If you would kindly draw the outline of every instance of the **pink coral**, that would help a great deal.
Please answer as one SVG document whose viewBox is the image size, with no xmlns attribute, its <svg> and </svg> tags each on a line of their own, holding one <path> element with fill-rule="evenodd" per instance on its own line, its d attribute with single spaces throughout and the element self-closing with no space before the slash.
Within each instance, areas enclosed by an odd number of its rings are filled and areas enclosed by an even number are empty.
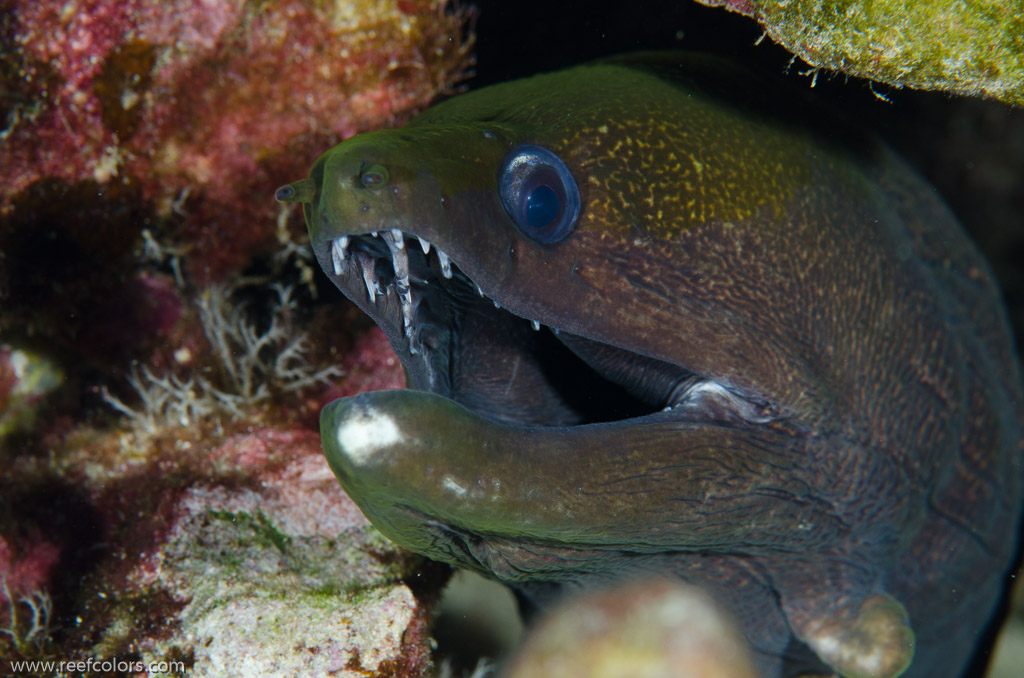
<svg viewBox="0 0 1024 678">
<path fill-rule="evenodd" d="M 52 571 L 60 556 L 60 549 L 48 541 L 40 534 L 34 534 L 28 539 L 24 540 L 26 545 L 21 553 L 12 548 L 4 537 L 0 535 L 0 581 L 4 582 L 6 589 L 0 587 L 0 620 L 2 620 L 10 601 L 7 594 L 15 598 L 27 595 L 32 592 L 47 590 Z"/>
<path fill-rule="evenodd" d="M 285 211 L 272 199 L 275 186 L 307 169 L 314 157 L 344 136 L 400 121 L 458 82 L 471 61 L 465 24 L 471 12 L 448 6 L 447 0 L 275 0 L 253 3 L 230 0 L 7 0 L 0 26 L 0 91 L 4 91 L 0 143 L 0 246 L 6 265 L 0 266 L 0 332 L 8 342 L 53 345 L 74 389 L 114 374 L 113 389 L 133 359 L 183 378 L 210 367 L 204 334 L 187 301 L 212 286 L 229 287 L 243 274 L 281 276 L 280 251 L 286 246 L 293 262 L 300 259 L 304 230 L 299 213 Z"/>
<path fill-rule="evenodd" d="M 470 61 L 463 35 L 465 11 L 445 12 L 443 0 L 392 2 L 285 0 L 246 4 L 231 0 L 72 0 L 17 1 L 5 18 L 3 41 L 14 65 L 3 84 L 16 88 L 0 151 L 0 215 L 11 210 L 16 196 L 40 178 L 59 179 L 71 184 L 92 180 L 100 188 L 116 180 L 140 185 L 142 196 L 158 218 L 177 223 L 192 252 L 192 271 L 200 281 L 220 280 L 245 265 L 254 253 L 272 248 L 276 207 L 270 196 L 275 185 L 308 165 L 313 155 L 339 138 L 381 125 L 422 107 L 457 81 Z"/>
<path fill-rule="evenodd" d="M 0 573 L 17 599 L 54 584 L 57 617 L 77 619 L 75 633 L 57 640 L 65 656 L 185 657 L 204 676 L 224 657 L 258 658 L 261 672 L 281 664 L 401 667 L 400 675 L 421 675 L 430 663 L 425 609 L 401 581 L 415 562 L 373 532 L 353 502 L 341 491 L 323 460 L 314 422 L 325 395 L 314 389 L 279 389 L 263 400 L 232 391 L 221 373 L 250 360 L 290 375 L 327 374 L 323 366 L 338 362 L 337 394 L 403 385 L 402 369 L 379 329 L 366 334 L 334 309 L 309 312 L 312 268 L 301 256 L 301 219 L 276 205 L 272 190 L 305 169 L 322 149 L 351 134 L 400 121 L 458 82 L 471 61 L 465 25 L 469 11 L 448 8 L 446 0 L 275 0 L 255 3 L 230 0 L 7 0 L 0 24 L 0 87 L 6 92 L 0 136 L 0 248 L 8 265 L 0 269 L 0 333 L 51 346 L 63 366 L 75 368 L 62 393 L 63 402 L 116 401 L 120 413 L 154 425 L 123 430 L 87 425 L 80 410 L 39 427 L 26 449 L 0 456 L 6 506 L 0 525 Z M 296 630 L 253 639 L 248 630 L 264 612 Z M 301 298 L 294 278 L 269 282 L 286 268 L 269 257 L 284 246 L 301 277 Z M 308 619 L 323 617 L 326 631 L 300 636 Z M 119 378 L 135 357 L 136 393 Z M 234 331 L 247 335 L 254 345 L 217 342 Z M 10 370 L 0 369 L 0 393 L 11 393 Z M 265 277 L 239 280 L 238 273 L 254 267 Z M 352 592 L 367 590 L 366 600 L 352 601 Z M 222 313 L 207 312 L 216 298 Z"/>
</svg>

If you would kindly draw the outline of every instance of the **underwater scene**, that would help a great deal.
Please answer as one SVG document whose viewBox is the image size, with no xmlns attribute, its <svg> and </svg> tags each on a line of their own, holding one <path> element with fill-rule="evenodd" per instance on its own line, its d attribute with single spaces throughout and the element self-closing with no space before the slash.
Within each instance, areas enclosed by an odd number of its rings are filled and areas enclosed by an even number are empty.
<svg viewBox="0 0 1024 678">
<path fill-rule="evenodd" d="M 765 2 L 761 0 L 644 0 L 627 4 L 423 0 L 0 0 L 0 676 L 313 676 L 401 678 L 719 678 L 1018 677 L 1024 664 L 1024 591 L 1019 584 L 1024 488 L 1024 399 L 1018 343 L 1024 327 L 1024 17 L 1017 2 Z"/>
</svg>

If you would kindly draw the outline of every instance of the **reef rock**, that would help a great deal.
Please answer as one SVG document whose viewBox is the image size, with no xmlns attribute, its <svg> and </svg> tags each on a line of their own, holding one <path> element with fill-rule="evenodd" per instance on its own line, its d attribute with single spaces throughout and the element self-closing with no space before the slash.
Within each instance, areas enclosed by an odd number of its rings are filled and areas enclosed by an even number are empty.
<svg viewBox="0 0 1024 678">
<path fill-rule="evenodd" d="M 307 426 L 282 422 L 250 402 L 239 421 L 213 409 L 180 427 L 162 411 L 145 413 L 132 409 L 161 403 L 160 398 L 142 397 L 142 403 L 122 404 L 132 431 L 78 427 L 48 441 L 52 446 L 48 457 L 26 454 L 4 459 L 4 520 L 0 528 L 0 629 L 0 660 L 51 659 L 111 661 L 138 667 L 141 674 L 224 676 L 249 675 L 422 676 L 431 666 L 427 626 L 432 592 L 442 586 L 447 573 L 440 570 L 424 596 L 404 581 L 425 577 L 416 557 L 398 550 L 372 529 L 353 502 L 339 490 L 321 454 L 318 434 Z M 375 383 L 397 385 L 401 374 L 377 357 L 387 349 L 383 336 L 371 332 L 351 352 L 374 367 Z M 296 413 L 320 408 L 315 397 L 290 401 Z M 366 375 L 353 368 L 354 386 L 339 375 L 337 389 L 357 388 Z M 201 410 L 184 405 L 167 411 L 184 416 Z M 186 388 L 164 397 L 187 397 Z M 211 397 L 193 389 L 191 397 Z"/>
<path fill-rule="evenodd" d="M 812 66 L 866 78 L 896 86 L 985 97 L 1024 107 L 1024 4 L 1019 0 L 966 0 L 954 3 L 937 0 L 907 3 L 890 0 L 825 3 L 804 0 L 696 0 L 708 6 L 719 6 L 755 18 L 768 36 Z"/>
<path fill-rule="evenodd" d="M 10 216 L 22 192 L 42 178 L 72 186 L 86 183 L 107 200 L 140 204 L 152 226 L 174 232 L 193 256 L 188 266 L 202 283 L 216 282 L 239 270 L 253 254 L 274 248 L 276 205 L 262 197 L 312 159 L 316 151 L 344 137 L 379 126 L 421 108 L 459 81 L 470 62 L 465 10 L 448 10 L 446 0 L 277 0 L 255 3 L 226 0 L 6 0 L 0 26 L 0 87 L 4 92 L 0 121 L 0 216 Z M 129 196 L 108 188 L 121 183 L 138 188 Z"/>
</svg>

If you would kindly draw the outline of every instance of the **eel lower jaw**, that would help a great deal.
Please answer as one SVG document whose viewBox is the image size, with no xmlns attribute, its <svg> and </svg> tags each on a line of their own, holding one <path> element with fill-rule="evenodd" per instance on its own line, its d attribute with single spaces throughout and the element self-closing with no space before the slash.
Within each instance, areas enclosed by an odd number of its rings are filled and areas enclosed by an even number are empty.
<svg viewBox="0 0 1024 678">
<path fill-rule="evenodd" d="M 328 462 L 341 483 L 371 519 L 382 518 L 384 523 L 413 521 L 438 530 L 479 532 L 484 524 L 465 525 L 463 508 L 473 503 L 493 515 L 485 520 L 495 532 L 512 535 L 518 527 L 501 524 L 502 505 L 531 500 L 531 491 L 512 485 L 532 486 L 530 475 L 515 472 L 529 458 L 535 463 L 614 447 L 635 428 L 676 426 L 675 412 L 668 410 L 621 421 L 572 426 L 534 427 L 502 422 L 480 414 L 443 395 L 421 391 L 404 389 L 367 392 L 333 401 L 324 407 L 321 417 L 321 437 Z M 557 503 L 536 495 L 535 499 L 553 507 Z M 395 529 L 404 539 L 415 530 Z M 540 526 L 520 525 L 528 533 Z M 577 473 L 587 465 L 577 463 L 572 470 Z"/>
<path fill-rule="evenodd" d="M 438 560 L 490 573 L 505 581 L 546 579 L 545 571 L 563 579 L 568 569 L 592 567 L 595 552 L 641 555 L 721 547 L 730 537 L 698 508 L 708 474 L 721 473 L 721 462 L 711 450 L 732 440 L 729 426 L 709 425 L 686 406 L 619 421 L 568 426 L 522 426 L 485 417 L 439 394 L 403 389 L 368 392 L 337 400 L 324 407 L 321 417 L 321 438 L 327 462 L 343 487 L 372 523 L 396 544 Z M 665 440 L 692 440 L 681 448 L 666 448 Z M 662 528 L 644 532 L 656 515 Z"/>
</svg>

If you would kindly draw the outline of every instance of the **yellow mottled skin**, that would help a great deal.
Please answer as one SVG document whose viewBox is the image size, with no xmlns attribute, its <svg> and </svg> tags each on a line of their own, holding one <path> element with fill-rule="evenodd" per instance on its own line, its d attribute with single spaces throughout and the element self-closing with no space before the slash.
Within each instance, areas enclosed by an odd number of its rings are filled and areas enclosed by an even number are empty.
<svg viewBox="0 0 1024 678">
<path fill-rule="evenodd" d="M 682 231 L 713 219 L 728 221 L 751 218 L 762 209 L 777 218 L 797 187 L 810 179 L 812 172 L 803 142 L 806 133 L 797 127 L 781 128 L 770 119 L 752 120 L 745 110 L 720 101 L 713 92 L 666 87 L 656 71 L 646 73 L 628 65 L 610 64 L 602 67 L 544 74 L 518 83 L 515 100 L 477 97 L 469 102 L 465 96 L 427 111 L 406 128 L 430 136 L 430 126 L 448 126 L 488 118 L 497 110 L 517 118 L 511 132 L 521 139 L 523 130 L 536 129 L 531 137 L 560 154 L 579 179 L 587 208 L 581 218 L 596 229 L 638 229 L 668 240 Z M 732 66 L 719 62 L 708 62 L 724 78 L 736 76 Z M 558 114 L 552 119 L 549 113 L 553 98 L 558 98 Z M 615 81 L 628 82 L 628 88 L 608 88 Z M 499 119 L 493 127 L 500 136 L 503 125 Z M 570 100 L 563 97 L 569 90 L 575 94 Z"/>
</svg>

